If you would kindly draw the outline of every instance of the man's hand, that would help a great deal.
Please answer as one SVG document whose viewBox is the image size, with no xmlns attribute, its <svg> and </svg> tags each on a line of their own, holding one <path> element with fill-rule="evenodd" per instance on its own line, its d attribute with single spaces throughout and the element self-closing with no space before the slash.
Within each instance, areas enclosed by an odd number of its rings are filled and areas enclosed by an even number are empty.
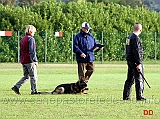
<svg viewBox="0 0 160 119">
<path fill-rule="evenodd" d="M 34 62 L 35 65 L 38 66 L 38 62 Z"/>
<path fill-rule="evenodd" d="M 104 47 L 100 47 L 102 48 L 98 48 L 101 50 L 103 50 Z"/>
<path fill-rule="evenodd" d="M 136 67 L 138 72 L 141 72 L 142 68 L 141 64 L 138 64 L 140 65 L 136 65 L 138 66 Z"/>
<path fill-rule="evenodd" d="M 86 56 L 83 52 L 80 56 L 84 58 L 86 57 Z"/>
</svg>

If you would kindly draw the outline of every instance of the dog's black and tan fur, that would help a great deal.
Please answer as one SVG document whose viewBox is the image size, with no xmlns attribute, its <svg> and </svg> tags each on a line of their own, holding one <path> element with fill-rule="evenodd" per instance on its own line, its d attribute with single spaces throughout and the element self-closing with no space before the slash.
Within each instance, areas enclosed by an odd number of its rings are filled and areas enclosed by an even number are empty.
<svg viewBox="0 0 160 119">
<path fill-rule="evenodd" d="M 79 80 L 75 83 L 61 84 L 57 86 L 54 90 L 55 91 L 49 92 L 51 93 L 47 92 L 40 92 L 40 94 L 83 94 L 85 89 L 87 86 L 86 82 L 83 80 Z"/>
</svg>

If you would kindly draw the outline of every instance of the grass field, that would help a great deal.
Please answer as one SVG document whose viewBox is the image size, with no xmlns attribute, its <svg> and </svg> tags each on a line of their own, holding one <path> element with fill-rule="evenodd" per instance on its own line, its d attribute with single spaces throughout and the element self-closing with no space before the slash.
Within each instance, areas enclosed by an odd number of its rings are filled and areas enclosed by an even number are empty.
<svg viewBox="0 0 160 119">
<path fill-rule="evenodd" d="M 148 99 L 145 101 L 135 101 L 135 89 L 133 85 L 132 94 L 132 101 L 122 101 L 122 94 L 124 82 L 126 80 L 127 66 L 125 62 L 122 63 L 95 64 L 95 71 L 90 80 L 88 86 L 90 90 L 85 91 L 89 93 L 85 95 L 71 95 L 67 94 L 63 95 L 30 95 L 30 81 L 26 82 L 27 83 L 20 88 L 21 95 L 17 95 L 10 89 L 22 76 L 22 68 L 20 64 L 2 63 L 0 65 L 0 119 L 146 119 L 150 118 L 155 119 L 160 119 L 160 78 L 160 65 L 156 64 L 144 63 L 145 67 L 145 76 L 147 80 L 151 87 L 151 89 L 148 88 L 146 84 L 145 85 L 144 96 Z M 58 84 L 65 83 L 69 83 L 77 81 L 77 64 L 39 64 L 38 69 L 38 87 L 39 91 L 52 91 Z M 144 110 L 151 110 L 150 115 L 144 115 Z"/>
</svg>

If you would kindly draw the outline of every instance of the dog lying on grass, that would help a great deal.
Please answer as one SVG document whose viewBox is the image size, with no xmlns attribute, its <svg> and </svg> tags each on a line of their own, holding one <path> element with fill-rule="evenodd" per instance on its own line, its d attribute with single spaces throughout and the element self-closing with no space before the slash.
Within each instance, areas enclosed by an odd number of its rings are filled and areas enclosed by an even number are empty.
<svg viewBox="0 0 160 119">
<path fill-rule="evenodd" d="M 39 94 L 87 94 L 85 93 L 84 92 L 84 91 L 87 86 L 86 82 L 83 80 L 79 80 L 75 83 L 61 84 L 57 86 L 54 90 L 55 91 L 49 92 L 39 92 Z"/>
</svg>

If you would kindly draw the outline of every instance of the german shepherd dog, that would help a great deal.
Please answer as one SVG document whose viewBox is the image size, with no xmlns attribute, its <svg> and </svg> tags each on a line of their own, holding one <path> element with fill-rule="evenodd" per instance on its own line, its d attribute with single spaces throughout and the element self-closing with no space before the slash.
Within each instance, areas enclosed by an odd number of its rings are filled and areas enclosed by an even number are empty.
<svg viewBox="0 0 160 119">
<path fill-rule="evenodd" d="M 84 92 L 84 91 L 87 86 L 86 82 L 83 80 L 79 80 L 75 83 L 61 84 L 57 86 L 54 90 L 55 91 L 49 92 L 39 92 L 39 94 L 87 94 L 85 93 Z"/>
</svg>

